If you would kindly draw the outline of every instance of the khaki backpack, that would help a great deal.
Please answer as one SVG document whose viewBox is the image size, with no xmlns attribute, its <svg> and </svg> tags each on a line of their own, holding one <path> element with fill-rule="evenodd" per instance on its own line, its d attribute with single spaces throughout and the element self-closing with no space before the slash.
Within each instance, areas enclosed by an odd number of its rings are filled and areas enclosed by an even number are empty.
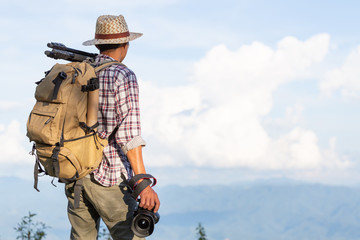
<svg viewBox="0 0 360 240">
<path fill-rule="evenodd" d="M 46 74 L 45 78 L 38 82 L 35 93 L 36 103 L 31 112 L 27 122 L 27 136 L 29 140 L 34 142 L 32 154 L 36 156 L 36 160 L 34 170 L 34 187 L 37 191 L 38 175 L 43 172 L 48 175 L 59 178 L 59 182 L 71 182 L 79 180 L 98 167 L 101 161 L 103 153 L 103 149 L 108 143 L 107 139 L 102 139 L 97 135 L 96 128 L 98 125 L 97 119 L 98 105 L 98 93 L 99 83 L 95 73 L 111 65 L 121 63 L 115 62 L 108 62 L 96 68 L 87 62 L 73 62 L 66 64 L 57 64 Z"/>
</svg>

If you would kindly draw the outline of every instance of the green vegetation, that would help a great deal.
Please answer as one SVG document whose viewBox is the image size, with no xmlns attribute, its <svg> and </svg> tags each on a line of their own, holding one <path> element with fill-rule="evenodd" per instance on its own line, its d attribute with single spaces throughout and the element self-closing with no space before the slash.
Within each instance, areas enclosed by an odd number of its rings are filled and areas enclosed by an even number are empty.
<svg viewBox="0 0 360 240">
<path fill-rule="evenodd" d="M 201 223 L 199 223 L 197 228 L 196 228 L 198 240 L 207 240 L 205 230 Z"/>
<path fill-rule="evenodd" d="M 51 227 L 47 226 L 46 225 L 46 224 L 42 222 L 36 222 L 35 223 L 34 218 L 37 214 L 29 212 L 28 215 L 23 217 L 17 227 L 14 227 L 14 229 L 17 233 L 17 235 L 16 239 L 27 240 L 44 240 L 47 234 L 45 230 Z M 205 229 L 200 222 L 196 228 L 197 240 L 207 240 Z M 107 228 L 103 226 L 101 226 L 99 231 L 98 238 L 100 240 L 100 239 L 105 240 L 112 240 L 112 239 L 109 232 Z"/>
<path fill-rule="evenodd" d="M 18 223 L 18 226 L 13 228 L 17 233 L 18 234 L 16 239 L 27 240 L 41 240 L 45 238 L 46 234 L 45 230 L 49 228 L 50 228 L 43 223 L 41 222 L 34 222 L 33 218 L 37 215 L 36 214 L 29 212 L 28 215 L 23 217 L 20 223 Z"/>
</svg>

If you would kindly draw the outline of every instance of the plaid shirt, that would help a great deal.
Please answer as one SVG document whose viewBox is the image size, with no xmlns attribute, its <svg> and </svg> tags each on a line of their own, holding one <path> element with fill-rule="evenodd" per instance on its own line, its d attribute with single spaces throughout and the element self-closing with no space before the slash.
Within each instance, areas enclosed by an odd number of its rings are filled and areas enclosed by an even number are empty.
<svg viewBox="0 0 360 240">
<path fill-rule="evenodd" d="M 139 107 L 138 86 L 135 74 L 128 68 L 124 65 L 119 65 L 115 64 L 104 69 L 97 73 L 99 80 L 100 87 L 99 96 L 98 133 L 101 138 L 108 138 L 112 133 L 112 137 L 109 140 L 109 145 L 105 147 L 102 161 L 97 169 L 93 172 L 95 180 L 104 186 L 111 186 L 121 183 L 121 172 L 128 178 L 132 176 L 132 171 L 131 166 L 126 156 L 127 151 L 141 145 L 145 147 L 145 142 L 141 137 L 140 116 Z M 106 61 L 115 61 L 111 57 L 100 54 L 95 59 L 95 65 L 97 66 Z M 118 128 L 116 132 L 113 131 Z"/>
</svg>

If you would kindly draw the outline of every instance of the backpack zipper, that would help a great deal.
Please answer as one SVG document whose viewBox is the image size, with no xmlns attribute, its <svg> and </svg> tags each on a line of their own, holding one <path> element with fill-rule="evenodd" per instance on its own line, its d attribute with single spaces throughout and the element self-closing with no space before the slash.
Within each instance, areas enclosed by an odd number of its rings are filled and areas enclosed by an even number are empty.
<svg viewBox="0 0 360 240">
<path fill-rule="evenodd" d="M 50 117 L 44 124 L 45 125 L 47 125 L 53 118 L 54 117 Z"/>
</svg>

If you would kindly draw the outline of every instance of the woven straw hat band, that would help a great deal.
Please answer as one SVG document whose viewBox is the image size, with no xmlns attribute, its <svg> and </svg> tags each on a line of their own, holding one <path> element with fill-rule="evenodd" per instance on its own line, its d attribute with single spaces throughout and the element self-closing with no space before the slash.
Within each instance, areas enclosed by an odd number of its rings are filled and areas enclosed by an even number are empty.
<svg viewBox="0 0 360 240">
<path fill-rule="evenodd" d="M 95 34 L 95 39 L 113 39 L 122 38 L 130 36 L 130 33 L 128 32 L 123 32 L 125 33 L 111 34 Z"/>
</svg>

